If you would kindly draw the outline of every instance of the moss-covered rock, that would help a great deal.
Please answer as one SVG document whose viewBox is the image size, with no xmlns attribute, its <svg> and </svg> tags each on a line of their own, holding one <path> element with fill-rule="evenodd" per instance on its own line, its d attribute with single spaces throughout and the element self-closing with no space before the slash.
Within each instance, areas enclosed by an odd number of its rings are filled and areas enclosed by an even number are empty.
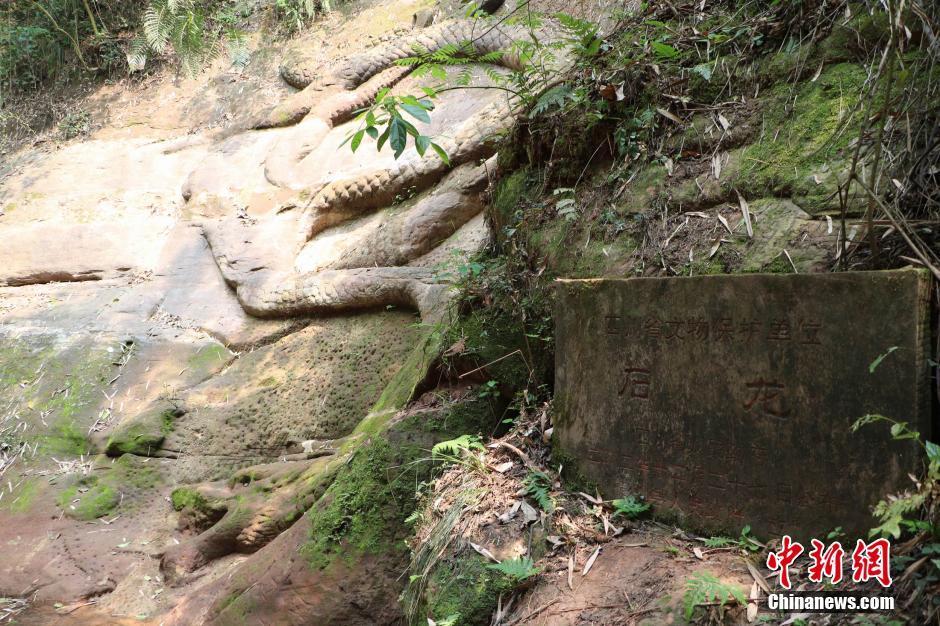
<svg viewBox="0 0 940 626">
<path fill-rule="evenodd" d="M 728 190 L 737 189 L 747 197 L 767 197 L 790 198 L 811 216 L 839 210 L 837 190 L 839 177 L 843 179 L 851 159 L 848 148 L 851 141 L 857 137 L 861 117 L 858 105 L 868 73 L 866 69 L 856 64 L 844 63 L 826 68 L 815 82 L 805 81 L 794 91 L 793 87 L 785 84 L 774 87 L 764 100 L 762 110 L 764 134 L 755 141 L 731 153 L 731 159 L 722 178 L 722 186 Z M 856 213 L 865 207 L 858 192 L 849 196 L 849 210 Z"/>
<path fill-rule="evenodd" d="M 110 456 L 119 456 L 125 454 L 131 454 L 141 456 L 153 456 L 160 448 L 166 436 L 173 431 L 175 420 L 182 416 L 185 412 L 174 404 L 166 402 L 162 402 L 120 425 L 112 433 L 105 445 L 105 452 Z"/>
<path fill-rule="evenodd" d="M 453 626 L 487 626 L 502 594 L 507 594 L 512 590 L 512 583 L 507 577 L 487 567 L 488 563 L 475 553 L 466 553 L 457 558 L 442 561 L 433 569 L 426 586 L 427 613 L 437 621 L 453 619 Z M 418 619 L 416 624 L 427 623 Z"/>
<path fill-rule="evenodd" d="M 87 476 L 79 479 L 71 486 L 67 488 L 59 495 L 58 503 L 68 517 L 80 520 L 93 520 L 107 515 L 113 511 L 120 501 L 120 494 L 111 486 L 100 481 L 94 476 Z"/>
</svg>

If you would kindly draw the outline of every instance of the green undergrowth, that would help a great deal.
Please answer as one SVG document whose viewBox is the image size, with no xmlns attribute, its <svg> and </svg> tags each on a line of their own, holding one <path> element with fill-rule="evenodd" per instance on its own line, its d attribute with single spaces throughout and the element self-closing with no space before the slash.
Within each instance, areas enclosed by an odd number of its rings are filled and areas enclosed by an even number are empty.
<svg viewBox="0 0 940 626">
<path fill-rule="evenodd" d="M 435 566 L 427 581 L 426 596 L 429 600 L 426 607 L 427 613 L 439 622 L 448 619 L 453 619 L 453 626 L 487 626 L 495 609 L 501 596 L 507 597 L 513 588 L 513 581 L 507 576 L 488 567 L 489 563 L 474 553 L 442 561 Z M 424 625 L 428 622 L 422 618 L 416 624 Z"/>
<path fill-rule="evenodd" d="M 411 415 L 400 418 L 362 444 L 352 455 L 348 463 L 339 468 L 332 482 L 307 515 L 310 524 L 309 539 L 300 550 L 312 568 L 326 570 L 339 560 L 351 567 L 360 559 L 372 554 L 405 562 L 407 550 L 403 541 L 411 531 L 405 521 L 417 506 L 415 486 L 429 479 L 433 471 L 430 449 L 438 441 L 466 432 L 481 432 L 492 427 L 496 416 L 487 410 L 469 409 L 458 404 L 440 409 L 446 414 L 430 420 L 426 414 Z"/>
<path fill-rule="evenodd" d="M 190 488 L 182 487 L 173 490 L 171 494 L 171 503 L 175 511 L 180 511 L 186 508 L 203 511 L 208 509 L 209 503 L 207 499 L 196 491 Z"/>
</svg>

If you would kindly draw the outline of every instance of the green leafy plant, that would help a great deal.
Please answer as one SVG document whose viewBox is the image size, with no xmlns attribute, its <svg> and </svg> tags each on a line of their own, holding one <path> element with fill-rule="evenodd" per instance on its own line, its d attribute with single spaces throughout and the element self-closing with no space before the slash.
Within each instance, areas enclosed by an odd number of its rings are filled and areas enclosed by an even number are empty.
<svg viewBox="0 0 940 626">
<path fill-rule="evenodd" d="M 738 545 L 738 541 L 731 538 L 720 536 L 706 538 L 703 543 L 707 548 L 716 549 L 734 546 Z"/>
<path fill-rule="evenodd" d="M 527 36 L 516 39 L 508 50 L 477 53 L 471 41 L 454 42 L 432 51 L 417 48 L 412 56 L 400 60 L 398 64 L 412 66 L 414 77 L 430 77 L 435 83 L 421 87 L 422 95 L 395 96 L 387 88 L 378 94 L 373 104 L 358 115 L 360 126 L 346 138 L 354 153 L 367 135 L 374 140 L 379 151 L 388 143 L 398 159 L 411 141 L 421 157 L 431 148 L 446 164 L 449 160 L 444 148 L 420 132 L 405 115 L 428 124 L 434 101 L 443 92 L 458 89 L 470 89 L 473 75 L 470 70 L 471 64 L 483 64 L 491 83 L 489 87 L 507 92 L 517 106 L 534 110 L 533 115 L 564 106 L 565 102 L 583 100 L 586 93 L 576 94 L 570 88 L 558 84 L 558 69 L 560 58 L 588 59 L 597 55 L 603 48 L 603 40 L 599 37 L 597 24 L 561 12 L 547 16 L 531 10 L 527 0 L 518 4 L 509 15 L 500 17 L 498 22 L 471 7 L 469 16 L 481 22 L 481 34 L 500 24 L 525 29 Z M 546 17 L 551 17 L 557 25 L 558 37 L 546 42 L 540 30 Z M 517 67 L 509 71 L 498 71 L 490 65 L 501 61 L 506 54 L 517 61 Z M 462 68 L 458 73 L 447 71 L 457 67 Z"/>
<path fill-rule="evenodd" d="M 446 163 L 450 161 L 445 150 L 427 136 L 421 134 L 412 122 L 405 118 L 405 114 L 416 120 L 426 123 L 430 122 L 429 112 L 433 110 L 434 106 L 429 97 L 419 98 L 410 95 L 402 96 L 393 95 L 387 87 L 377 94 L 373 106 L 360 113 L 356 119 L 360 122 L 360 127 L 349 134 L 343 144 L 349 143 L 352 151 L 356 152 L 366 135 L 375 140 L 377 151 L 381 151 L 386 143 L 393 149 L 395 158 L 401 156 L 408 144 L 408 136 L 412 137 L 414 146 L 420 156 L 424 156 L 429 147 Z M 435 92 L 430 89 L 426 89 L 426 95 L 434 97 Z"/>
<path fill-rule="evenodd" d="M 457 456 L 463 453 L 476 450 L 481 452 L 484 448 L 479 437 L 465 434 L 454 439 L 440 442 L 432 447 L 432 454 L 439 457 L 448 456 Z"/>
<path fill-rule="evenodd" d="M 629 520 L 637 519 L 650 510 L 650 505 L 642 501 L 642 499 L 634 495 L 630 495 L 625 498 L 613 500 L 611 504 L 613 505 L 614 509 L 613 517 L 623 517 Z"/>
<path fill-rule="evenodd" d="M 482 398 L 486 398 L 497 397 L 499 394 L 498 381 L 494 380 L 490 380 L 483 384 L 478 393 L 478 397 Z"/>
<path fill-rule="evenodd" d="M 79 136 L 87 134 L 91 129 L 91 116 L 87 111 L 79 109 L 80 110 L 69 111 L 60 121 L 58 125 L 59 135 L 63 140 L 69 140 Z"/>
<path fill-rule="evenodd" d="M 877 357 L 869 366 L 869 373 L 872 374 L 876 369 L 884 360 L 888 356 L 895 351 L 899 349 L 899 346 L 892 346 L 885 352 Z"/>
<path fill-rule="evenodd" d="M 275 12 L 278 22 L 288 33 L 294 33 L 303 29 L 309 21 L 321 12 L 329 12 L 332 8 L 329 0 L 276 0 L 274 4 Z"/>
<path fill-rule="evenodd" d="M 454 439 L 440 442 L 432 447 L 432 460 L 448 463 L 458 463 L 476 471 L 483 471 L 485 464 L 482 457 L 484 448 L 479 437 L 465 434 Z"/>
<path fill-rule="evenodd" d="M 746 602 L 744 590 L 736 585 L 724 583 L 712 574 L 704 571 L 695 573 L 686 583 L 686 588 L 683 597 L 684 616 L 686 620 L 691 620 L 696 608 L 702 604 L 717 602 L 720 611 L 729 603 L 737 603 L 743 606 Z"/>
<path fill-rule="evenodd" d="M 885 497 L 872 509 L 878 525 L 870 530 L 870 536 L 898 539 L 905 538 L 904 544 L 895 544 L 897 549 L 892 556 L 892 568 L 905 574 L 897 580 L 894 592 L 899 597 L 909 597 L 908 603 L 919 624 L 935 622 L 940 609 L 935 594 L 929 591 L 940 584 L 940 527 L 937 523 L 940 491 L 940 445 L 922 438 L 919 432 L 911 428 L 909 424 L 880 415 L 865 415 L 852 425 L 853 432 L 866 425 L 881 423 L 890 425 L 890 434 L 894 441 L 916 441 L 924 451 L 925 471 L 917 477 L 913 477 L 913 489 Z"/>
<path fill-rule="evenodd" d="M 722 536 L 715 536 L 704 539 L 704 544 L 707 548 L 714 549 L 733 547 L 752 552 L 756 552 L 760 550 L 764 547 L 758 540 L 751 535 L 751 526 L 745 525 L 742 529 L 738 539 Z"/>
<path fill-rule="evenodd" d="M 764 548 L 764 545 L 751 535 L 751 529 L 750 525 L 745 525 L 742 529 L 738 540 L 738 544 L 741 548 L 750 552 L 757 552 Z"/>
<path fill-rule="evenodd" d="M 487 568 L 498 571 L 507 576 L 516 584 L 524 581 L 540 573 L 540 568 L 536 567 L 531 558 L 527 557 L 519 557 L 521 558 L 507 559 L 495 564 L 489 564 Z"/>
<path fill-rule="evenodd" d="M 570 221 L 576 219 L 578 215 L 578 209 L 574 195 L 574 188 L 558 188 L 553 191 L 553 195 L 560 198 L 555 203 L 555 207 L 559 215 Z"/>
<path fill-rule="evenodd" d="M 211 19 L 206 13 L 203 4 L 192 0 L 151 0 L 141 20 L 141 34 L 131 42 L 127 55 L 128 68 L 133 72 L 144 68 L 149 58 L 164 54 L 168 47 L 173 50 L 184 72 L 191 76 L 195 75 L 207 64 L 217 58 L 227 49 L 238 66 L 247 64 L 247 51 L 243 34 L 231 25 L 233 21 L 232 17 L 221 14 L 224 20 Z"/>
<path fill-rule="evenodd" d="M 543 472 L 537 471 L 531 471 L 525 478 L 523 482 L 526 493 L 529 496 L 538 504 L 540 508 L 548 513 L 554 512 L 555 503 L 550 494 L 552 484 L 552 480 L 548 475 Z"/>
<path fill-rule="evenodd" d="M 917 489 L 892 496 L 880 501 L 873 510 L 873 514 L 880 523 L 870 531 L 870 536 L 892 537 L 898 540 L 901 536 L 903 526 L 909 529 L 923 528 L 922 521 L 917 514 L 925 505 L 937 486 L 940 479 L 940 445 L 922 439 L 919 432 L 910 428 L 908 423 L 875 414 L 870 414 L 857 419 L 852 426 L 853 433 L 864 426 L 875 423 L 890 423 L 890 434 L 893 440 L 898 441 L 912 440 L 917 442 L 925 452 L 927 463 L 927 470 L 924 479 L 917 484 Z"/>
</svg>

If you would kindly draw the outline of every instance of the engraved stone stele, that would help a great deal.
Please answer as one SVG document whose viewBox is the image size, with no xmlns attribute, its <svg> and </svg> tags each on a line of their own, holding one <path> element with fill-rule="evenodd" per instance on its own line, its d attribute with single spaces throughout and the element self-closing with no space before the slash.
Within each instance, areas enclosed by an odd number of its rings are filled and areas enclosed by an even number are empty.
<svg viewBox="0 0 940 626">
<path fill-rule="evenodd" d="M 608 499 L 636 493 L 645 496 L 658 512 L 705 532 L 736 533 L 748 523 L 759 536 L 821 537 L 839 525 L 852 537 L 865 535 L 874 524 L 869 510 L 883 495 L 911 485 L 906 473 L 919 471 L 923 454 L 915 442 L 892 442 L 886 425 L 869 425 L 853 433 L 850 425 L 865 414 L 879 414 L 905 421 L 928 438 L 932 430 L 927 359 L 930 279 L 926 271 L 905 270 L 804 275 L 750 275 L 557 281 L 556 325 L 556 431 L 563 451 L 574 458 L 583 477 L 595 482 Z M 886 353 L 873 372 L 869 367 Z"/>
</svg>

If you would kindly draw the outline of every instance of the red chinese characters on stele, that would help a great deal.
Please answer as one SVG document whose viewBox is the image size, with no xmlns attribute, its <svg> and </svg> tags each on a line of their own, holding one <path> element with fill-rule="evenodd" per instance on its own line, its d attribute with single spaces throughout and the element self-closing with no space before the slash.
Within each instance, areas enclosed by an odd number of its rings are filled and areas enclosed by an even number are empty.
<svg viewBox="0 0 940 626">
<path fill-rule="evenodd" d="M 892 583 L 890 572 L 890 544 L 887 539 L 882 538 L 867 543 L 859 538 L 851 556 L 852 578 L 853 582 L 860 583 L 876 580 L 884 587 L 889 587 Z M 840 542 L 836 541 L 828 545 L 816 539 L 811 539 L 812 550 L 808 553 L 811 563 L 808 569 L 809 580 L 818 583 L 827 580 L 836 585 L 843 580 L 843 559 L 846 553 Z M 791 589 L 789 567 L 794 564 L 804 551 L 803 545 L 794 541 L 788 534 L 781 539 L 780 550 L 768 554 L 766 564 L 771 571 L 778 572 L 780 584 L 786 589 Z"/>
</svg>

